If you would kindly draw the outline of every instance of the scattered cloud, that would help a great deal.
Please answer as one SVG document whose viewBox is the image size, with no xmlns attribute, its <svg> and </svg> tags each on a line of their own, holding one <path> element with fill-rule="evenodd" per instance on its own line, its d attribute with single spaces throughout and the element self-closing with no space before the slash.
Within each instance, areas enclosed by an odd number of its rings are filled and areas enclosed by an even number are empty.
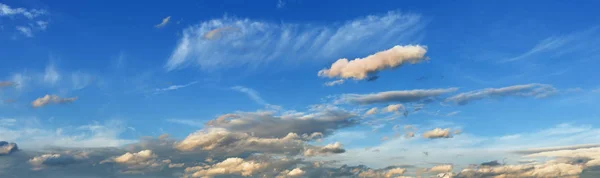
<svg viewBox="0 0 600 178">
<path fill-rule="evenodd" d="M 418 14 L 403 14 L 394 11 L 384 14 L 367 16 L 350 21 L 327 26 L 310 24 L 284 24 L 226 17 L 207 21 L 200 24 L 189 27 L 183 31 L 182 37 L 164 67 L 169 71 L 193 65 L 207 71 L 223 70 L 236 67 L 248 67 L 253 68 L 268 64 L 277 60 L 286 60 L 295 61 L 308 58 L 315 59 L 325 59 L 341 55 L 346 52 L 366 51 L 374 51 L 383 46 L 391 46 L 401 42 L 412 42 L 420 38 L 419 33 L 424 25 Z M 204 38 L 206 34 L 210 31 L 224 27 L 236 28 L 235 33 L 223 33 L 218 40 Z M 368 41 L 373 43 L 368 48 L 360 44 Z"/>
<path fill-rule="evenodd" d="M 421 101 L 435 97 L 445 94 L 457 91 L 459 88 L 448 88 L 444 89 L 421 89 L 411 90 L 389 91 L 377 93 L 365 94 L 344 94 L 339 98 L 338 102 L 344 102 L 358 104 L 373 104 L 377 103 L 400 102 L 404 103 L 409 102 L 416 102 Z"/>
<path fill-rule="evenodd" d="M 60 104 L 71 103 L 78 99 L 77 97 L 67 98 L 62 98 L 56 95 L 45 95 L 44 97 L 38 98 L 32 102 L 32 106 L 35 107 L 40 107 L 45 106 L 49 104 Z"/>
<path fill-rule="evenodd" d="M 277 8 L 283 8 L 284 7 L 286 3 L 285 4 L 284 0 L 278 0 L 277 4 Z"/>
<path fill-rule="evenodd" d="M 447 113 L 446 116 L 454 116 L 460 113 L 462 111 L 452 111 L 454 112 Z"/>
<path fill-rule="evenodd" d="M 0 141 L 0 156 L 7 155 L 8 155 L 16 151 L 18 151 L 18 146 L 14 143 L 9 143 L 5 141 Z"/>
<path fill-rule="evenodd" d="M 39 19 L 49 14 L 46 10 L 34 9 L 18 8 L 14 8 L 6 4 L 0 3 L 0 18 L 7 17 L 12 20 L 18 21 L 16 26 L 14 27 L 18 32 L 27 37 L 33 37 L 34 30 L 45 31 L 47 27 L 49 22 Z"/>
<path fill-rule="evenodd" d="M 346 58 L 340 59 L 333 63 L 329 69 L 319 70 L 318 75 L 321 77 L 349 79 L 362 80 L 368 77 L 369 74 L 390 68 L 396 68 L 406 63 L 415 64 L 429 59 L 424 55 L 427 51 L 426 47 L 418 45 L 399 46 L 397 45 L 390 49 L 376 53 L 364 58 L 358 58 L 350 61 Z"/>
<path fill-rule="evenodd" d="M 460 105 L 464 105 L 468 103 L 473 101 L 491 98 L 498 98 L 510 96 L 528 97 L 541 98 L 547 97 L 556 93 L 558 91 L 553 86 L 545 84 L 531 83 L 533 84 L 516 85 L 500 88 L 490 88 L 462 93 L 450 97 L 445 100 L 446 102 L 455 103 Z"/>
<path fill-rule="evenodd" d="M 435 129 L 428 131 L 424 133 L 423 132 L 423 137 L 426 138 L 432 139 L 445 138 L 451 138 L 452 136 L 450 132 L 450 129 L 446 128 L 447 129 L 436 128 Z"/>
<path fill-rule="evenodd" d="M 61 76 L 58 72 L 53 64 L 51 64 L 46 67 L 43 78 L 44 82 L 51 85 L 55 85 L 61 78 Z"/>
<path fill-rule="evenodd" d="M 558 35 L 547 38 L 541 41 L 537 44 L 531 49 L 523 54 L 510 58 L 502 60 L 501 62 L 512 62 L 538 57 L 541 55 L 545 55 L 544 58 L 553 58 L 568 55 L 572 57 L 576 56 L 579 57 L 579 56 L 584 57 L 594 56 L 599 52 L 588 47 L 597 45 L 600 35 L 599 27 L 596 26 L 591 28 L 581 31 L 565 35 L 558 36 Z"/>
<path fill-rule="evenodd" d="M 190 86 L 199 83 L 196 81 L 195 81 L 182 85 L 172 85 L 168 87 L 164 88 L 159 88 L 155 89 L 155 90 L 154 94 L 158 94 L 170 91 L 177 90 L 183 88 L 188 87 Z"/>
<path fill-rule="evenodd" d="M 372 115 L 377 113 L 378 111 L 379 110 L 375 107 L 370 109 L 363 115 Z"/>
<path fill-rule="evenodd" d="M 392 104 L 385 107 L 384 111 L 387 112 L 399 112 L 405 110 L 405 109 L 404 105 L 400 104 Z"/>
<path fill-rule="evenodd" d="M 33 33 L 31 29 L 32 28 L 21 26 L 17 26 L 16 29 L 17 30 L 25 36 L 28 37 L 33 37 Z"/>
<path fill-rule="evenodd" d="M 232 89 L 236 91 L 241 92 L 247 94 L 250 99 L 251 99 L 255 102 L 262 105 L 268 105 L 268 103 L 261 98 L 258 92 L 250 88 L 245 87 L 241 86 L 235 86 L 230 89 Z"/>
<path fill-rule="evenodd" d="M 168 17 L 163 18 L 161 23 L 154 26 L 157 28 L 161 28 L 165 26 L 169 23 L 171 16 L 166 16 Z"/>
<path fill-rule="evenodd" d="M 178 119 L 169 119 L 166 121 L 170 122 L 180 124 L 186 125 L 194 127 L 202 127 L 204 126 L 204 122 L 199 121 L 195 120 Z"/>
<path fill-rule="evenodd" d="M 327 86 L 331 86 L 340 85 L 344 83 L 346 81 L 342 79 L 340 79 L 338 80 L 327 82 L 323 85 Z"/>
</svg>

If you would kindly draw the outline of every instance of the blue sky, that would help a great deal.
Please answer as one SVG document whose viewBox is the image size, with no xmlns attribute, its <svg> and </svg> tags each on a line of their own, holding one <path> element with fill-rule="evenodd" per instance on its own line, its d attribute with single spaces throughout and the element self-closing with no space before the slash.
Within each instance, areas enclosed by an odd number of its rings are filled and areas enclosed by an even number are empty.
<svg viewBox="0 0 600 178">
<path fill-rule="evenodd" d="M 455 165 L 467 165 L 507 157 L 505 152 L 523 149 L 598 143 L 600 138 L 592 134 L 598 132 L 600 88 L 597 68 L 600 64 L 600 28 L 595 20 L 597 2 L 532 1 L 526 2 L 513 1 L 493 2 L 471 1 L 442 2 L 436 1 L 379 1 L 370 3 L 352 0 L 339 1 L 279 0 L 248 2 L 231 0 L 219 1 L 181 1 L 175 2 L 147 1 L 140 3 L 113 1 L 69 1 L 4 0 L 0 4 L 0 118 L 0 139 L 19 144 L 22 149 L 38 150 L 46 146 L 93 147 L 117 147 L 132 143 L 144 136 L 157 137 L 163 133 L 181 141 L 197 130 L 207 130 L 213 127 L 204 124 L 226 114 L 236 114 L 255 123 L 247 126 L 224 123 L 219 126 L 234 131 L 286 130 L 300 132 L 308 130 L 324 132 L 323 142 L 310 142 L 316 146 L 339 142 L 345 147 L 345 153 L 322 158 L 340 160 L 351 165 L 363 164 L 376 168 L 399 163 L 380 161 L 373 157 L 405 156 L 394 150 L 406 147 L 421 157 L 406 155 L 405 165 L 427 160 L 431 162 L 448 162 L 455 159 L 450 156 L 481 150 L 498 152 L 496 157 L 490 158 L 480 151 L 456 161 Z M 406 62 L 392 67 L 382 65 L 366 70 L 385 58 L 376 56 L 357 65 L 343 69 L 349 76 L 321 75 L 319 71 L 332 68 L 332 64 L 343 58 L 351 61 L 387 50 L 397 46 L 399 59 L 418 49 L 425 53 L 411 58 L 415 63 Z M 436 128 L 462 131 L 449 138 L 436 139 L 426 138 L 425 133 Z M 316 120 L 287 128 L 288 118 Z M 342 113 L 352 115 L 355 120 L 324 121 L 336 110 L 332 117 L 338 119 Z M 406 124 L 416 127 L 414 138 L 393 136 L 407 134 Z M 356 70 L 378 78 L 372 81 L 356 77 Z M 385 112 L 385 108 L 394 104 L 402 104 L 397 112 Z M 284 137 L 274 131 L 264 136 Z M 423 159 L 421 152 L 429 151 L 433 154 Z M 365 114 L 371 108 L 378 108 L 375 114 Z M 272 115 L 280 120 L 265 121 Z M 355 102 L 363 99 L 374 101 L 367 103 Z M 45 103 L 36 107 L 35 100 Z M 336 86 L 326 84 L 338 80 Z M 364 148 L 379 149 L 375 153 Z M 278 123 L 267 127 L 267 122 Z"/>
</svg>

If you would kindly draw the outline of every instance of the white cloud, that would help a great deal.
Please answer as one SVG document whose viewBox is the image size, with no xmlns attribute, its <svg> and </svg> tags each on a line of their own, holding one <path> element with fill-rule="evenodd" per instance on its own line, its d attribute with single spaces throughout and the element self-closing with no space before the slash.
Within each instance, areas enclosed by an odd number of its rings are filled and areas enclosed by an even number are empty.
<svg viewBox="0 0 600 178">
<path fill-rule="evenodd" d="M 0 18 L 4 17 L 8 17 L 12 20 L 21 20 L 20 17 L 25 17 L 25 21 L 15 27 L 17 31 L 27 37 L 33 37 L 34 30 L 45 30 L 47 26 L 47 21 L 35 20 L 48 13 L 44 10 L 32 9 L 20 8 L 13 8 L 5 4 L 0 3 Z M 34 22 L 37 26 L 32 25 Z M 31 23 L 27 21 L 33 22 Z"/>
<path fill-rule="evenodd" d="M 79 127 L 47 128 L 45 123 L 33 124 L 27 124 L 30 123 L 35 123 L 39 121 L 23 118 L 19 118 L 13 126 L 0 126 L 0 140 L 3 140 L 18 143 L 21 148 L 29 150 L 37 150 L 42 149 L 45 147 L 69 147 L 73 148 L 108 147 L 114 147 L 134 142 L 132 140 L 120 139 L 119 137 L 124 131 L 124 127 L 121 122 L 112 121 L 101 124 L 96 123 L 88 125 L 84 125 Z"/>
<path fill-rule="evenodd" d="M 418 15 L 410 14 L 401 14 L 397 12 L 390 12 L 386 14 L 369 16 L 342 23 L 333 23 L 334 25 L 327 26 L 307 24 L 284 24 L 225 17 L 208 21 L 185 29 L 179 42 L 165 66 L 166 70 L 172 70 L 193 65 L 197 66 L 206 71 L 222 70 L 234 67 L 247 66 L 251 68 L 267 64 L 277 60 L 283 60 L 296 61 L 307 58 L 314 59 L 325 59 L 338 56 L 348 52 L 367 52 L 379 50 L 382 46 L 387 47 L 403 42 L 412 42 L 419 38 L 419 33 L 423 25 Z M 219 39 L 208 39 L 204 36 L 211 31 L 225 27 L 236 29 L 221 34 Z M 362 44 L 367 42 L 372 44 L 366 47 Z"/>
<path fill-rule="evenodd" d="M 204 126 L 204 122 L 196 120 L 179 119 L 169 119 L 166 121 L 170 122 L 180 124 L 186 125 L 194 127 L 202 127 Z"/>
<path fill-rule="evenodd" d="M 44 82 L 45 82 L 51 85 L 55 85 L 61 78 L 61 76 L 56 69 L 54 65 L 51 64 L 46 67 L 43 78 Z"/>
<path fill-rule="evenodd" d="M 32 28 L 21 26 L 17 26 L 16 29 L 21 33 L 27 37 L 33 37 L 33 33 L 31 29 Z"/>
<path fill-rule="evenodd" d="M 512 62 L 537 57 L 546 54 L 545 58 L 549 57 L 552 58 L 559 57 L 567 55 L 571 57 L 581 57 L 583 58 L 597 55 L 599 51 L 591 49 L 597 45 L 600 39 L 599 27 L 596 26 L 582 31 L 572 33 L 567 35 L 557 36 L 553 36 L 545 39 L 541 41 L 528 51 L 518 56 L 502 60 L 501 62 Z"/>
<path fill-rule="evenodd" d="M 194 81 L 187 84 L 183 85 L 172 85 L 168 87 L 164 88 L 159 88 L 155 89 L 155 94 L 163 93 L 169 91 L 176 90 L 190 86 L 199 83 L 196 81 Z"/>
<path fill-rule="evenodd" d="M 319 70 L 318 75 L 322 77 L 337 78 L 361 80 L 366 78 L 369 74 L 386 69 L 395 68 L 407 63 L 414 64 L 424 61 L 428 59 L 425 55 L 427 51 L 426 47 L 417 45 L 399 46 L 397 45 L 392 48 L 374 54 L 363 58 L 358 58 L 353 60 L 349 60 L 345 58 L 340 59 L 333 63 L 329 69 Z"/>
<path fill-rule="evenodd" d="M 435 129 L 428 131 L 424 133 L 423 132 L 423 137 L 426 138 L 432 139 L 443 138 L 451 138 L 452 136 L 450 132 L 450 129 L 446 128 L 447 129 L 436 128 Z"/>
<path fill-rule="evenodd" d="M 75 90 L 79 90 L 84 88 L 91 84 L 94 78 L 92 75 L 78 71 L 73 73 L 72 72 L 71 79 L 74 91 Z"/>
<path fill-rule="evenodd" d="M 385 111 L 388 112 L 399 112 L 405 110 L 405 109 L 404 105 L 400 104 L 392 104 L 385 107 Z"/>
<path fill-rule="evenodd" d="M 510 96 L 526 97 L 543 98 L 550 96 L 558 92 L 552 85 L 545 84 L 531 83 L 533 84 L 516 85 L 500 88 L 489 88 L 462 93 L 452 96 L 446 99 L 445 102 L 449 102 L 461 105 L 464 105 L 468 103 L 473 101 L 491 98 L 498 98 Z"/>
<path fill-rule="evenodd" d="M 245 87 L 241 86 L 235 86 L 230 89 L 232 89 L 239 92 L 245 93 L 251 99 L 255 102 L 262 105 L 268 105 L 268 103 L 260 97 L 259 93 L 256 91 L 250 88 Z"/>
<path fill-rule="evenodd" d="M 327 86 L 331 86 L 340 85 L 344 83 L 345 81 L 342 79 L 338 79 L 340 80 L 329 81 L 331 82 L 327 82 L 323 85 Z"/>
<path fill-rule="evenodd" d="M 166 16 L 168 17 L 163 18 L 160 24 L 155 25 L 156 28 L 161 28 L 168 24 L 170 20 L 171 16 Z"/>
<path fill-rule="evenodd" d="M 41 15 L 43 15 L 47 12 L 43 10 L 32 9 L 18 8 L 12 8 L 6 4 L 0 3 L 0 16 L 7 16 L 22 15 L 27 18 L 30 19 L 32 19 Z"/>
</svg>

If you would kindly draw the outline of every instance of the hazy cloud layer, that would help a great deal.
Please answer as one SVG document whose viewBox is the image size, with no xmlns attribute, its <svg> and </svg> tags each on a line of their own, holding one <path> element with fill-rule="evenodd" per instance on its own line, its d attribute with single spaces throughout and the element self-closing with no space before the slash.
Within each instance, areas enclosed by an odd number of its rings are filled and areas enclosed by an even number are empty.
<svg viewBox="0 0 600 178">
<path fill-rule="evenodd" d="M 294 24 L 276 23 L 226 17 L 219 19 L 215 19 L 192 26 L 185 29 L 175 49 L 172 53 L 165 66 L 168 71 L 192 65 L 197 66 L 206 71 L 222 70 L 227 68 L 247 66 L 251 68 L 261 66 L 276 61 L 294 61 L 302 59 L 325 59 L 341 55 L 346 52 L 360 51 L 369 52 L 380 50 L 382 46 L 387 47 L 395 45 L 400 42 L 410 42 L 416 40 L 423 26 L 419 15 L 411 14 L 402 14 L 398 12 L 389 12 L 389 13 L 358 18 L 354 20 L 327 26 L 307 24 Z M 368 47 L 362 46 L 364 42 L 372 43 Z M 236 29 L 234 30 L 216 30 L 218 29 Z"/>
<path fill-rule="evenodd" d="M 491 98 L 499 98 L 512 96 L 521 97 L 525 97 L 542 98 L 547 97 L 556 93 L 558 89 L 556 89 L 550 85 L 544 84 L 533 83 L 531 84 L 520 85 L 516 85 L 500 88 L 489 88 L 462 93 L 453 96 L 446 99 L 445 101 L 462 105 L 466 104 L 473 101 Z"/>
</svg>

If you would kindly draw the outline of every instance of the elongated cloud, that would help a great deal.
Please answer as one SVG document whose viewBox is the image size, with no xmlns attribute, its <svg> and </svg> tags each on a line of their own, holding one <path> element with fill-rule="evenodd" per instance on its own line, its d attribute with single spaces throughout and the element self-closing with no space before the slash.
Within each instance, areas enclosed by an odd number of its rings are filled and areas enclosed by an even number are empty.
<svg viewBox="0 0 600 178">
<path fill-rule="evenodd" d="M 161 28 L 165 26 L 169 23 L 171 16 L 166 16 L 168 17 L 163 18 L 161 23 L 154 26 L 157 28 Z"/>
<path fill-rule="evenodd" d="M 62 98 L 56 95 L 45 95 L 44 97 L 38 98 L 32 102 L 32 106 L 35 107 L 40 107 L 45 106 L 49 104 L 62 104 L 74 102 L 76 99 L 77 101 L 77 97 L 67 98 Z"/>
<path fill-rule="evenodd" d="M 161 88 L 155 89 L 155 94 L 163 93 L 169 91 L 177 90 L 183 88 L 191 86 L 198 83 L 197 81 L 195 81 L 182 85 L 172 85 L 168 87 L 164 88 Z"/>
<path fill-rule="evenodd" d="M 15 84 L 15 83 L 11 81 L 0 81 L 0 88 L 8 87 L 16 85 Z"/>
<path fill-rule="evenodd" d="M 405 109 L 404 105 L 400 104 L 394 104 L 390 105 L 389 104 L 386 108 L 385 106 L 385 111 L 388 112 L 399 112 L 403 110 L 405 110 Z"/>
<path fill-rule="evenodd" d="M 260 67 L 276 61 L 283 63 L 290 61 L 296 62 L 308 59 L 320 60 L 340 56 L 348 53 L 377 51 L 401 43 L 412 43 L 419 40 L 419 34 L 424 25 L 419 15 L 411 14 L 402 14 L 398 12 L 390 12 L 384 14 L 372 15 L 345 22 L 328 25 L 302 24 L 276 23 L 246 19 L 242 19 L 226 17 L 207 21 L 184 29 L 177 45 L 165 65 L 166 70 L 174 70 L 192 66 L 198 67 L 205 71 L 212 71 L 243 67 Z M 368 46 L 362 45 L 368 42 Z"/>
<path fill-rule="evenodd" d="M 361 80 L 366 78 L 371 73 L 390 68 L 395 68 L 407 63 L 415 64 L 428 59 L 424 56 L 427 51 L 426 46 L 414 45 L 409 45 L 407 46 L 394 46 L 393 48 L 383 51 L 374 54 L 364 58 L 358 58 L 350 61 L 346 58 L 340 59 L 333 63 L 329 69 L 324 69 L 318 72 L 318 75 L 322 77 L 350 79 Z"/>
<path fill-rule="evenodd" d="M 445 89 L 427 89 L 429 90 L 422 89 L 410 90 L 390 91 L 368 94 L 345 94 L 340 97 L 338 101 L 341 102 L 345 102 L 357 104 L 372 104 L 379 103 L 400 102 L 404 103 L 409 102 L 416 102 L 420 101 L 452 92 L 455 92 L 459 88 L 447 88 Z"/>
<path fill-rule="evenodd" d="M 208 122 L 206 126 L 216 128 L 224 128 L 241 132 L 253 134 L 260 137 L 283 137 L 292 132 L 301 135 L 311 135 L 317 133 L 328 135 L 339 129 L 357 125 L 356 115 L 347 111 L 339 109 L 326 107 L 324 108 L 316 108 L 307 113 L 285 113 L 281 115 L 276 115 L 271 112 L 253 112 L 226 114 Z"/>
<path fill-rule="evenodd" d="M 328 82 L 327 82 L 323 85 L 327 86 L 331 86 L 340 85 L 344 83 L 345 81 L 342 79 L 337 80 Z"/>
<path fill-rule="evenodd" d="M 375 107 L 370 109 L 363 115 L 372 115 L 377 113 L 378 111 L 379 110 Z"/>
<path fill-rule="evenodd" d="M 244 93 L 248 95 L 248 97 L 257 103 L 263 105 L 267 105 L 268 103 L 264 100 L 262 98 L 257 91 L 253 90 L 253 89 L 241 86 L 235 86 L 230 89 L 232 89 L 236 91 Z"/>
<path fill-rule="evenodd" d="M 42 10 L 35 9 L 17 8 L 12 8 L 6 4 L 0 3 L 0 17 L 3 16 L 10 16 L 21 15 L 29 19 L 32 19 L 41 15 L 47 14 L 46 13 L 46 11 Z"/>
<path fill-rule="evenodd" d="M 556 89 L 550 85 L 545 84 L 531 83 L 533 84 L 517 85 L 500 88 L 490 88 L 462 93 L 456 95 L 448 98 L 444 101 L 448 102 L 463 105 L 473 101 L 491 98 L 499 98 L 512 96 L 521 97 L 525 97 L 542 98 L 547 97 L 556 93 L 558 89 Z"/>
<path fill-rule="evenodd" d="M 450 132 L 450 129 L 446 128 L 447 129 L 436 128 L 435 129 L 428 131 L 424 133 L 423 132 L 423 137 L 426 138 L 432 139 L 445 138 L 451 138 L 452 136 Z"/>
</svg>

